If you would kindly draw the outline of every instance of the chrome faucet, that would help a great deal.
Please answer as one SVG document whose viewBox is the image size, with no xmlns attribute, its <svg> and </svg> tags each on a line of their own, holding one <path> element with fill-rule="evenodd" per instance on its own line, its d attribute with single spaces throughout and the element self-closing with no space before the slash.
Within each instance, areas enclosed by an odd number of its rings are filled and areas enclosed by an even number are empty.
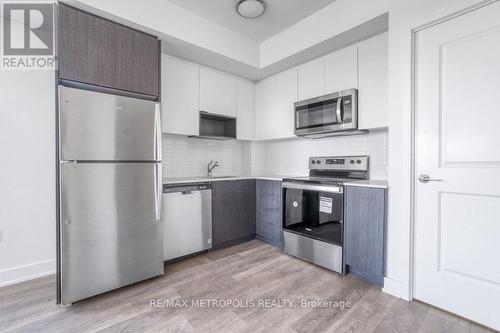
<svg viewBox="0 0 500 333">
<path fill-rule="evenodd" d="M 214 161 L 216 162 L 214 163 L 213 159 L 208 165 L 208 177 L 212 177 L 212 172 L 214 168 L 219 166 L 219 162 L 218 161 Z"/>
</svg>

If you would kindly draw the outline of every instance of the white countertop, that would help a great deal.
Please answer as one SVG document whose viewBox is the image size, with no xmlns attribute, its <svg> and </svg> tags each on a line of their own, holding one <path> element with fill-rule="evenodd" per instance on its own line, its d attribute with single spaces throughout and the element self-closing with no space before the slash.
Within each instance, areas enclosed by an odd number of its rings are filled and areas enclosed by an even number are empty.
<svg viewBox="0 0 500 333">
<path fill-rule="evenodd" d="M 281 181 L 285 178 L 293 178 L 298 176 L 271 175 L 256 175 L 252 176 L 236 176 L 216 177 L 218 176 L 210 177 L 169 177 L 163 178 L 163 184 L 175 184 L 188 183 L 207 182 L 224 181 L 233 180 L 256 179 Z M 344 185 L 351 186 L 371 187 L 376 188 L 388 188 L 388 182 L 384 180 L 353 180 L 344 182 Z"/>
<path fill-rule="evenodd" d="M 272 175 L 259 175 L 255 176 L 232 176 L 220 177 L 216 176 L 210 177 L 169 177 L 163 178 L 163 183 L 166 184 L 194 183 L 199 182 L 209 182 L 222 181 L 235 180 L 254 179 L 271 180 L 282 181 L 283 177 L 284 178 L 296 177 L 294 176 Z"/>
<path fill-rule="evenodd" d="M 388 188 L 388 181 L 384 180 L 355 180 L 351 181 L 346 181 L 342 183 L 346 186 L 355 186 L 363 187 L 384 188 Z"/>
</svg>

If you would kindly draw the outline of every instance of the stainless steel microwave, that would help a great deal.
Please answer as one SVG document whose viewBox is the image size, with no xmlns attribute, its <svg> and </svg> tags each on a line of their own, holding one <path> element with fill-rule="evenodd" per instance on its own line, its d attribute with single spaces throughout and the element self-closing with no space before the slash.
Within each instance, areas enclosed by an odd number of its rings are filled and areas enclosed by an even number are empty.
<svg viewBox="0 0 500 333">
<path fill-rule="evenodd" d="M 335 135 L 336 132 L 345 132 L 341 134 L 348 134 L 347 131 L 356 131 L 358 124 L 357 89 L 350 89 L 302 101 L 300 101 L 294 104 L 295 108 L 295 135 L 314 138 Z"/>
</svg>

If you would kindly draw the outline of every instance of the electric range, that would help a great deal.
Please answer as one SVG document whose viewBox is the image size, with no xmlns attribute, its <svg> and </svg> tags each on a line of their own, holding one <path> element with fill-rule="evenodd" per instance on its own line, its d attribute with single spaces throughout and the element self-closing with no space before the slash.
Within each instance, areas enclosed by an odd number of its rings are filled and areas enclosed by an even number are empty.
<svg viewBox="0 0 500 333">
<path fill-rule="evenodd" d="M 343 249 L 344 189 L 343 183 L 347 181 L 368 179 L 369 169 L 369 156 L 333 156 L 331 157 L 311 157 L 309 161 L 309 177 L 284 178 L 282 183 L 283 193 L 283 250 L 287 253 L 343 274 L 344 270 L 343 259 Z"/>
</svg>

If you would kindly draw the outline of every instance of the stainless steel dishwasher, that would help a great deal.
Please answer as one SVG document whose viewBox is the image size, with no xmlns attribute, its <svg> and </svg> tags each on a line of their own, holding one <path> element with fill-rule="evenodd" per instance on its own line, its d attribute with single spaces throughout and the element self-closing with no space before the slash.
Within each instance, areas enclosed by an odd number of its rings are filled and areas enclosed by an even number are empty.
<svg viewBox="0 0 500 333">
<path fill-rule="evenodd" d="M 163 203 L 164 211 L 163 215 L 164 223 L 164 261 L 170 260 L 212 248 L 212 196 L 210 183 L 197 183 L 195 184 L 166 184 L 163 188 Z"/>
</svg>

